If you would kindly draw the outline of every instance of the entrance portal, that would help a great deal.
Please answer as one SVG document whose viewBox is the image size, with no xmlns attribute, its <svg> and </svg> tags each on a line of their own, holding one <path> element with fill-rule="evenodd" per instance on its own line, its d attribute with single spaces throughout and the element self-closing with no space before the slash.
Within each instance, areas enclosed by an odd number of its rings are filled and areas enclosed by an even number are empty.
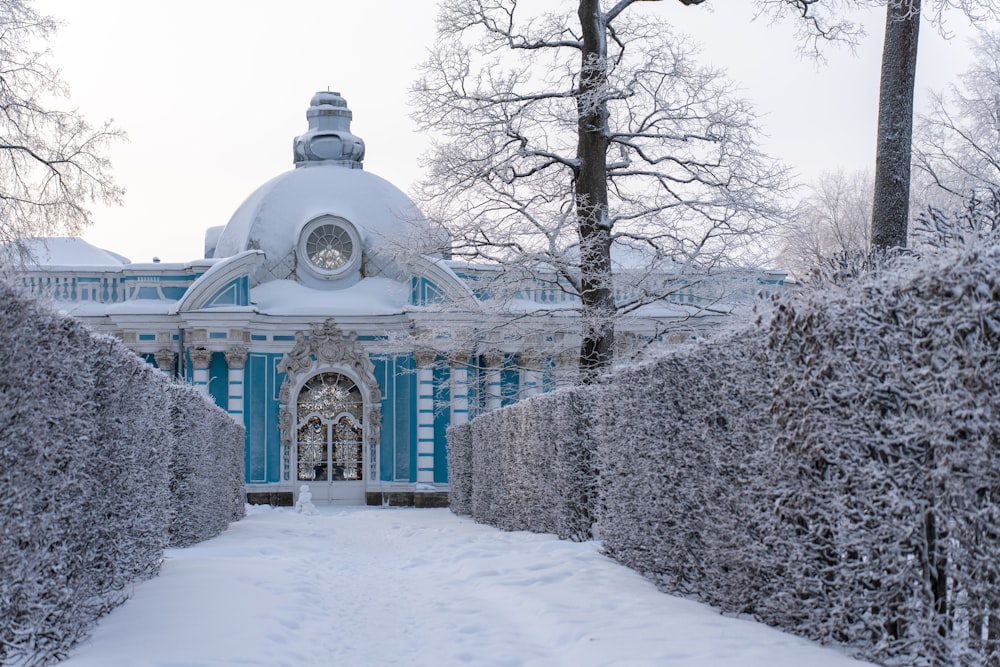
<svg viewBox="0 0 1000 667">
<path fill-rule="evenodd" d="M 349 378 L 338 373 L 326 372 L 314 376 L 305 383 L 299 393 L 296 404 L 296 462 L 297 480 L 308 484 L 313 497 L 317 501 L 340 503 L 364 503 L 364 477 L 365 445 L 363 435 L 363 398 L 356 384 Z"/>
</svg>

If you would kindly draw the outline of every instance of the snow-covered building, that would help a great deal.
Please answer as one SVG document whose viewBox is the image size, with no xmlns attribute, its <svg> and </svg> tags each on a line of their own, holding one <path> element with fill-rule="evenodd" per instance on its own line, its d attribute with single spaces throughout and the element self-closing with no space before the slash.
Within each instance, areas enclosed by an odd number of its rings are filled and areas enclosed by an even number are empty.
<svg viewBox="0 0 1000 667">
<path fill-rule="evenodd" d="M 227 224 L 207 231 L 205 258 L 183 263 L 134 263 L 77 239 L 45 239 L 33 248 L 38 261 L 19 274 L 25 290 L 54 299 L 56 306 L 98 331 L 115 335 L 165 373 L 177 374 L 200 387 L 246 427 L 246 484 L 250 501 L 290 504 L 304 483 L 316 502 L 437 505 L 446 502 L 448 486 L 444 429 L 481 412 L 572 381 L 579 346 L 575 311 L 564 292 L 529 286 L 514 295 L 532 315 L 510 325 L 488 313 L 490 268 L 400 252 L 416 234 L 430 233 L 418 207 L 394 185 L 362 169 L 364 142 L 350 131 L 351 112 L 338 92 L 319 92 L 307 110 L 308 130 L 294 140 L 294 168 L 261 185 L 239 206 Z M 698 290 L 678 289 L 672 302 L 644 317 L 634 318 L 620 337 L 626 341 L 664 340 L 664 321 L 688 323 L 672 337 L 685 339 L 726 315 L 700 305 Z M 750 278 L 747 293 L 781 284 L 782 274 L 760 274 Z"/>
</svg>

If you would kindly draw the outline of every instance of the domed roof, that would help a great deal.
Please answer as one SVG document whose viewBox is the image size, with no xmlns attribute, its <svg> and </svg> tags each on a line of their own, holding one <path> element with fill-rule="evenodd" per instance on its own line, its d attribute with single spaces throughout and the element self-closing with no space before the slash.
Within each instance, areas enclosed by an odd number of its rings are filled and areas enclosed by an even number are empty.
<svg viewBox="0 0 1000 667">
<path fill-rule="evenodd" d="M 296 274 L 296 253 L 305 227 L 322 218 L 336 219 L 339 224 L 350 223 L 365 254 L 377 253 L 380 247 L 401 242 L 427 223 L 416 205 L 400 190 L 386 180 L 363 170 L 364 143 L 349 130 L 351 113 L 338 93 L 322 92 L 315 95 L 307 115 L 310 127 L 306 133 L 296 138 L 293 144 L 296 168 L 279 175 L 256 189 L 234 213 L 215 243 L 214 257 L 228 257 L 247 250 L 258 249 L 265 252 L 264 272 L 254 282 L 264 282 L 268 279 L 303 278 Z"/>
</svg>

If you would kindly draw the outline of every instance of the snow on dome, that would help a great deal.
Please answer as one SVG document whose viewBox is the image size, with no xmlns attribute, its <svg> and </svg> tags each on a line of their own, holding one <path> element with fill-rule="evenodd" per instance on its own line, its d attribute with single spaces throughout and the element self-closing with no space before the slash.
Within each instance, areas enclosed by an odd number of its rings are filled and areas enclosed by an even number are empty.
<svg viewBox="0 0 1000 667">
<path fill-rule="evenodd" d="M 32 258 L 32 263 L 38 266 L 82 266 L 105 267 L 119 267 L 126 264 L 130 264 L 130 260 L 120 255 L 94 246 L 78 237 L 51 237 L 27 239 L 22 242 Z"/>
<path fill-rule="evenodd" d="M 365 257 L 365 276 L 386 272 L 391 263 L 392 248 L 426 225 L 426 221 L 414 203 L 393 184 L 362 169 L 363 143 L 349 131 L 351 113 L 342 97 L 332 92 L 320 92 L 314 96 L 308 114 L 310 130 L 295 139 L 295 168 L 268 181 L 251 194 L 235 212 L 215 244 L 214 257 L 228 257 L 247 250 L 258 249 L 265 252 L 265 261 L 253 276 L 254 284 L 275 280 L 295 279 L 319 288 L 342 287 L 361 279 L 361 265 L 350 275 L 323 282 L 301 270 L 304 259 L 296 255 L 305 226 L 324 216 L 348 223 L 356 232 Z"/>
</svg>

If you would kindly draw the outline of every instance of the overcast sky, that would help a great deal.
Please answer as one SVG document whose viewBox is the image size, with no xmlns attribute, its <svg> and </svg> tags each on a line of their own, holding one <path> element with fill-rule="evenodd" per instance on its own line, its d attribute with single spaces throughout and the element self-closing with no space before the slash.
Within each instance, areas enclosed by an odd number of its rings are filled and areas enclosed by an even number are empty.
<svg viewBox="0 0 1000 667">
<path fill-rule="evenodd" d="M 66 22 L 53 44 L 53 59 L 71 88 L 71 102 L 95 122 L 111 117 L 131 140 L 111 150 L 117 181 L 127 190 L 123 208 L 95 208 L 96 224 L 83 235 L 88 241 L 138 261 L 185 261 L 203 256 L 204 229 L 226 223 L 239 204 L 261 183 L 292 167 L 291 139 L 306 130 L 305 110 L 315 90 L 339 90 L 354 113 L 353 131 L 367 142 L 365 167 L 407 191 L 419 175 L 418 160 L 425 146 L 411 119 L 406 95 L 418 63 L 433 40 L 436 3 L 431 0 L 184 0 L 137 2 L 133 0 L 36 0 L 39 8 Z M 767 151 L 795 168 L 807 181 L 826 169 L 873 167 L 879 62 L 884 10 L 874 10 L 862 16 L 870 35 L 855 50 L 829 47 L 825 65 L 798 57 L 790 24 L 751 23 L 750 0 L 712 0 L 697 8 L 675 2 L 649 3 L 643 9 L 655 11 L 703 44 L 702 59 L 725 68 L 744 95 L 755 102 L 768 136 Z M 922 27 L 918 85 L 921 92 L 940 89 L 968 64 L 967 43 L 962 37 L 945 42 L 931 25 Z M 956 16 L 949 28 L 960 33 L 966 24 Z"/>
</svg>

